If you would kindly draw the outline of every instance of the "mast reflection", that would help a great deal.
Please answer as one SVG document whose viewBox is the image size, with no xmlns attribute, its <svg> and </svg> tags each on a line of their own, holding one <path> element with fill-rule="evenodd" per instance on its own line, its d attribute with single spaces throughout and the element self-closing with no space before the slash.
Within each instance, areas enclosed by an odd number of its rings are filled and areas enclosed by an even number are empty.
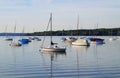
<svg viewBox="0 0 120 78">
<path fill-rule="evenodd" d="M 45 53 L 45 55 L 48 54 L 50 58 L 50 78 L 53 78 L 53 64 L 56 59 L 57 61 L 58 56 L 62 56 L 60 55 L 65 56 L 66 56 L 66 52 L 41 52 L 43 56 Z"/>
<path fill-rule="evenodd" d="M 72 46 L 73 50 L 75 50 L 76 54 L 76 65 L 77 71 L 76 69 L 77 73 L 77 78 L 80 78 L 80 58 L 79 60 L 80 56 L 80 53 L 85 52 L 87 52 L 87 49 L 90 47 L 88 46 Z"/>
</svg>

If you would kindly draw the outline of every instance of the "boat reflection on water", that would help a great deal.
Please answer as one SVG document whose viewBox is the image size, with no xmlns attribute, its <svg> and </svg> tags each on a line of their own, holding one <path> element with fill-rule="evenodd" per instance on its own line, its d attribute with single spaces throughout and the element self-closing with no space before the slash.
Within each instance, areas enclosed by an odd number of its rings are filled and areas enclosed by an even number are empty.
<svg viewBox="0 0 120 78">
<path fill-rule="evenodd" d="M 90 47 L 88 46 L 72 46 L 73 50 L 76 50 L 73 52 L 76 52 L 76 66 L 77 78 L 80 78 L 80 56 L 83 57 L 81 55 L 86 52 L 88 51 L 86 50 Z"/>
<path fill-rule="evenodd" d="M 42 54 L 49 54 L 49 56 L 52 56 L 53 61 L 54 60 L 58 59 L 56 58 L 61 55 L 66 56 L 66 52 L 65 51 L 61 52 L 57 51 L 59 52 L 54 51 L 52 52 L 53 51 L 49 52 L 45 51 L 41 51 Z"/>
<path fill-rule="evenodd" d="M 90 46 L 78 46 L 72 45 L 73 50 L 75 50 L 75 52 L 83 52 L 84 51 L 85 53 Z"/>
<path fill-rule="evenodd" d="M 41 51 L 42 55 L 46 54 L 44 55 L 48 54 L 50 58 L 50 78 L 53 78 L 53 73 L 54 75 L 53 70 L 53 63 L 56 59 L 57 61 L 58 56 L 62 56 L 60 55 L 65 56 L 66 56 L 66 52 L 65 51 L 63 52 L 51 52 L 43 51 L 45 52 Z M 44 58 L 45 58 L 45 57 L 44 56 Z"/>
</svg>

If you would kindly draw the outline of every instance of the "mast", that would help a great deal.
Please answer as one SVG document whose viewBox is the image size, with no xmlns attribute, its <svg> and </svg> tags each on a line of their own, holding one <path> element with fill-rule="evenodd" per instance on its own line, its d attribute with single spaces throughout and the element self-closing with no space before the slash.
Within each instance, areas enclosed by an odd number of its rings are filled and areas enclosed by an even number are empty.
<svg viewBox="0 0 120 78">
<path fill-rule="evenodd" d="M 19 37 L 20 35 L 22 39 L 23 38 L 24 32 L 24 25 L 23 27 L 21 36 L 19 33 Z"/>
<path fill-rule="evenodd" d="M 51 34 L 50 32 L 50 37 L 51 47 L 53 45 L 52 38 L 52 12 L 50 15 L 50 30 Z"/>
<path fill-rule="evenodd" d="M 96 25 L 95 37 L 97 37 L 97 36 L 98 32 L 97 34 L 98 28 L 98 22 Z"/>
<path fill-rule="evenodd" d="M 22 33 L 24 33 L 24 25 L 23 28 Z"/>
<path fill-rule="evenodd" d="M 5 36 L 7 36 L 7 29 L 8 25 L 6 25 L 5 30 L 4 34 L 5 32 Z"/>
<path fill-rule="evenodd" d="M 15 37 L 16 28 L 16 24 L 15 22 L 14 31 L 14 35 Z"/>
<path fill-rule="evenodd" d="M 50 46 L 54 45 L 53 44 L 52 39 L 52 13 L 50 13 L 50 17 L 48 23 L 46 30 L 47 32 L 49 27 L 50 25 Z M 44 37 L 41 47 L 43 47 L 45 39 L 46 33 L 46 31 Z"/>
<path fill-rule="evenodd" d="M 79 14 L 77 17 L 77 38 L 78 40 L 79 31 L 78 33 L 79 23 Z"/>
<path fill-rule="evenodd" d="M 13 37 L 15 37 L 16 29 L 16 22 L 15 20 L 14 32 L 13 33 Z M 15 40 L 14 38 L 12 42 L 16 41 Z"/>
</svg>

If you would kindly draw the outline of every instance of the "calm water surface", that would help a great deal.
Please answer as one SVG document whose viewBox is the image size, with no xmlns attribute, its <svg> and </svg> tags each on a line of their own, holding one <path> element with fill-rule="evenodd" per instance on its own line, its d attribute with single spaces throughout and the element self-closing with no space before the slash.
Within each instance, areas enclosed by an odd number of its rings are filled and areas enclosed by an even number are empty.
<svg viewBox="0 0 120 78">
<path fill-rule="evenodd" d="M 0 36 L 0 78 L 120 78 L 120 40 L 112 41 L 108 41 L 108 37 L 104 37 L 105 39 L 105 44 L 101 45 L 91 44 L 90 47 L 80 46 L 74 46 L 69 43 L 65 43 L 60 40 L 61 37 L 53 37 L 54 41 L 59 43 L 59 46 L 66 46 L 67 48 L 66 52 L 59 53 L 53 52 L 43 52 L 39 51 L 40 49 L 41 41 L 33 41 L 30 43 L 26 45 L 24 45 L 20 47 L 13 47 L 9 46 L 10 42 L 11 41 L 4 41 L 2 36 L 1 38 Z M 45 42 L 45 45 L 48 46 L 48 44 L 49 36 Z M 43 39 L 43 37 L 39 37 L 42 39 Z"/>
</svg>

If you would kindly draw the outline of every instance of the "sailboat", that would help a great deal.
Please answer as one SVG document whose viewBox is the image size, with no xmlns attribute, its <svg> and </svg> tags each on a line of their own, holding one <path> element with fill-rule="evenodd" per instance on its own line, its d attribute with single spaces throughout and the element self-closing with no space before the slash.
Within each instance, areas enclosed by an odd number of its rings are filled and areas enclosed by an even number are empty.
<svg viewBox="0 0 120 78">
<path fill-rule="evenodd" d="M 14 38 L 10 45 L 11 46 L 22 46 L 22 44 L 17 41 L 16 42 Z M 16 23 L 14 29 L 14 34 L 15 34 L 16 30 Z M 15 35 L 14 35 L 14 36 L 15 36 Z"/>
<path fill-rule="evenodd" d="M 73 36 L 72 32 L 71 30 L 71 35 L 66 37 L 62 37 L 61 40 L 67 42 L 71 43 L 75 41 L 76 39 L 77 41 L 77 38 Z"/>
<path fill-rule="evenodd" d="M 80 38 L 82 39 L 78 39 L 78 38 L 77 36 L 77 41 L 76 39 L 73 43 L 72 41 L 72 45 L 81 46 L 89 46 L 89 42 L 85 39 Z M 77 29 L 78 30 L 79 24 L 79 17 L 78 15 L 77 22 Z M 77 32 L 78 35 L 78 31 L 77 30 Z"/>
<path fill-rule="evenodd" d="M 94 38 L 90 38 L 90 43 L 95 44 L 104 44 L 104 42 L 105 44 L 104 39 L 96 37 L 92 37 Z M 97 23 L 97 27 L 98 29 L 98 25 Z M 97 36 L 97 34 L 94 35 Z M 96 30 L 97 32 L 97 29 Z"/>
<path fill-rule="evenodd" d="M 44 37 L 43 43 L 41 47 L 41 51 L 56 52 L 65 52 L 66 50 L 66 48 L 62 48 L 57 46 L 57 43 L 53 43 L 52 36 L 52 12 L 50 15 L 49 23 L 48 21 L 48 26 L 50 25 L 50 30 L 51 34 L 50 39 L 50 46 L 49 47 L 45 47 L 43 46 L 45 39 Z M 47 27 L 47 28 L 48 28 L 48 27 Z"/>
<path fill-rule="evenodd" d="M 34 37 L 29 37 L 29 40 L 40 41 L 42 40 L 37 36 L 32 36 Z M 34 28 L 33 29 L 33 33 L 35 33 Z"/>
<path fill-rule="evenodd" d="M 7 29 L 7 25 L 5 28 L 5 36 L 4 40 L 7 41 L 12 41 L 13 39 L 9 37 L 7 31 L 6 33 Z"/>
<path fill-rule="evenodd" d="M 27 43 L 32 42 L 28 39 L 26 38 L 22 38 L 18 40 L 21 44 L 29 44 Z M 24 26 L 22 32 L 23 34 L 24 32 Z"/>
<path fill-rule="evenodd" d="M 66 37 L 66 41 L 71 42 L 73 42 L 78 39 L 72 36 L 68 36 L 70 37 Z"/>
</svg>

